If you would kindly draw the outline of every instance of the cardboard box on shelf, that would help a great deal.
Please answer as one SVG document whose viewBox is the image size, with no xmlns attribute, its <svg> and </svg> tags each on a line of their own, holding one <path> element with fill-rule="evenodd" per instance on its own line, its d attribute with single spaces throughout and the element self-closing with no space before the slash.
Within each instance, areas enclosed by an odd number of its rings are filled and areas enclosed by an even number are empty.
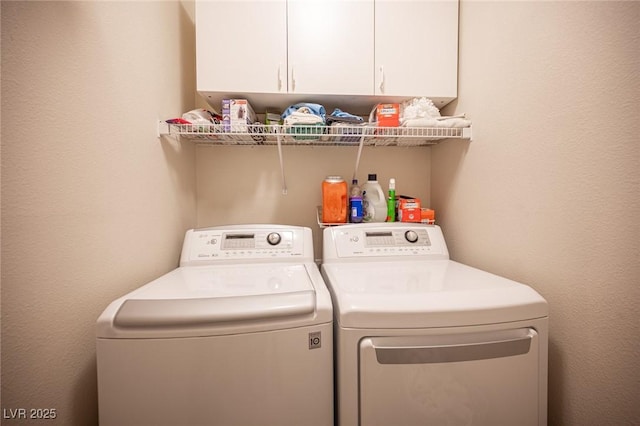
<svg viewBox="0 0 640 426">
<path fill-rule="evenodd" d="M 400 104 L 396 103 L 390 103 L 388 104 L 378 104 L 376 109 L 377 125 L 379 127 L 399 127 L 399 122 Z"/>
<path fill-rule="evenodd" d="M 223 99 L 222 102 L 223 130 L 226 132 L 249 132 L 249 127 L 248 126 L 256 122 L 256 115 L 247 99 Z"/>
</svg>

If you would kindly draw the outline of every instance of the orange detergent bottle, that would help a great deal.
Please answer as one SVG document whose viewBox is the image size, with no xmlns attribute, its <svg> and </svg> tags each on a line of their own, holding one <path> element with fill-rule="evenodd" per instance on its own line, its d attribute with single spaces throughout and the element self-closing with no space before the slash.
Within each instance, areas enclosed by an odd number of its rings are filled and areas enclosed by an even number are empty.
<svg viewBox="0 0 640 426">
<path fill-rule="evenodd" d="M 348 190 L 346 181 L 340 176 L 329 176 L 322 182 L 322 223 L 346 223 L 348 210 L 347 206 L 348 196 Z"/>
</svg>

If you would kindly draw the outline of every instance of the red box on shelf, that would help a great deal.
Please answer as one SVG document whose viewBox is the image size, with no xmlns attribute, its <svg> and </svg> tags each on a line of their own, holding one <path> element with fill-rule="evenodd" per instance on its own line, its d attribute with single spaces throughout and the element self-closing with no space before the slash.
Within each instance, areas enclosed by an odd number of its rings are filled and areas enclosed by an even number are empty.
<svg viewBox="0 0 640 426">
<path fill-rule="evenodd" d="M 421 222 L 421 204 L 420 199 L 400 195 L 402 196 L 398 196 L 398 210 L 398 222 L 410 222 L 417 223 Z"/>
<path fill-rule="evenodd" d="M 378 104 L 376 109 L 377 125 L 379 127 L 399 127 L 399 122 L 400 104 L 396 103 L 392 103 L 390 104 Z"/>
</svg>

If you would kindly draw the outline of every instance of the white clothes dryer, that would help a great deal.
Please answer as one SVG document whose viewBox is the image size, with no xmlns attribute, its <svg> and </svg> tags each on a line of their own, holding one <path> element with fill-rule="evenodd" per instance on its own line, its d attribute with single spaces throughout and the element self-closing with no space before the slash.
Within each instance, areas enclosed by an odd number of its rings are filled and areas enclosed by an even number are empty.
<svg viewBox="0 0 640 426">
<path fill-rule="evenodd" d="M 546 301 L 530 287 L 450 260 L 443 234 L 438 226 L 407 223 L 378 223 L 338 226 L 325 229 L 322 272 L 334 303 L 334 339 L 336 378 L 336 417 L 340 426 L 373 425 L 413 426 L 418 425 L 543 426 L 547 420 L 548 307 Z"/>
<path fill-rule="evenodd" d="M 312 236 L 310 228 L 279 225 L 240 225 L 187 231 L 178 268 L 111 303 L 97 320 L 97 354 L 99 417 L 101 426 L 180 425 L 333 425 L 333 376 L 332 311 L 330 295 L 314 262 Z"/>
</svg>

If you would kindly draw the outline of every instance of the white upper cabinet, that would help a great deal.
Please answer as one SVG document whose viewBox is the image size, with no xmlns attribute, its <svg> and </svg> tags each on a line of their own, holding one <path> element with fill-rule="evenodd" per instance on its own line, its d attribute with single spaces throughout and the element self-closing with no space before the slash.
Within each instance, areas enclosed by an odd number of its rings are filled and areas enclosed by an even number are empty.
<svg viewBox="0 0 640 426">
<path fill-rule="evenodd" d="M 374 37 L 374 0 L 288 0 L 288 51 L 289 93 L 357 95 L 373 95 Z"/>
<path fill-rule="evenodd" d="M 458 0 L 375 0 L 375 94 L 383 96 L 430 96 L 438 106 L 437 98 L 447 102 L 457 97 L 458 37 Z"/>
<path fill-rule="evenodd" d="M 281 0 L 277 1 L 197 1 L 196 6 L 196 25 L 197 85 L 199 90 L 211 90 L 233 92 L 372 95 L 373 85 L 374 25 L 374 0 Z"/>
<path fill-rule="evenodd" d="M 285 0 L 271 1 L 196 1 L 196 35 L 197 87 L 199 91 L 220 91 L 232 93 L 287 93 L 287 4 Z"/>
<path fill-rule="evenodd" d="M 428 96 L 440 107 L 457 97 L 458 29 L 458 0 L 196 0 L 196 15 L 197 90 L 214 106 L 219 104 L 219 99 L 227 96 L 248 97 L 256 110 L 269 106 L 285 106 L 295 101 L 326 102 L 351 102 L 368 108 L 377 101 L 395 102 L 415 96 Z"/>
</svg>

